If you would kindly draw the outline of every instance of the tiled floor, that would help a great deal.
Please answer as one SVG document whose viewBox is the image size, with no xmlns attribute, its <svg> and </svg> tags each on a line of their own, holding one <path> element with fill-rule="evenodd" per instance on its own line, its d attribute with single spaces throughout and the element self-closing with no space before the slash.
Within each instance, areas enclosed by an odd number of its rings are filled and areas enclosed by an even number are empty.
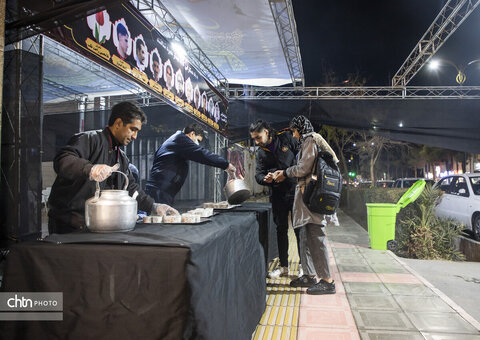
<svg viewBox="0 0 480 340">
<path fill-rule="evenodd" d="M 289 236 L 289 277 L 282 277 L 278 279 L 273 279 L 267 278 L 267 307 L 252 338 L 255 340 L 266 339 L 283 340 L 296 339 L 298 330 L 299 314 L 299 309 L 302 291 L 298 288 L 291 288 L 289 285 L 290 280 L 298 275 L 298 264 L 299 260 L 294 232 L 290 229 Z M 274 269 L 278 266 L 278 258 L 270 266 L 270 271 Z"/>
<path fill-rule="evenodd" d="M 319 296 L 307 295 L 304 289 L 288 287 L 288 282 L 297 275 L 298 258 L 294 233 L 290 229 L 290 277 L 273 280 L 267 279 L 267 308 L 253 336 L 254 340 L 267 339 L 300 339 L 305 340 L 332 339 L 384 339 L 388 340 L 405 339 L 433 339 L 437 340 L 460 339 L 480 339 L 480 328 L 478 323 L 431 285 L 413 272 L 390 252 L 369 249 L 368 236 L 367 232 L 346 215 L 339 212 L 340 227 L 327 227 L 332 275 L 336 282 L 337 294 Z M 273 262 L 270 269 L 277 267 L 277 262 Z"/>
</svg>

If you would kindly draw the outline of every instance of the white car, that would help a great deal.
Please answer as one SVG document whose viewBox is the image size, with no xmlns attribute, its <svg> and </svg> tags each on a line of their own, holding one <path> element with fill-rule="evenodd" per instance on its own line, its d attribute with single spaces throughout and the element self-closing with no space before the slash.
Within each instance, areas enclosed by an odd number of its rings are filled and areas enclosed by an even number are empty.
<svg viewBox="0 0 480 340">
<path fill-rule="evenodd" d="M 435 186 L 444 192 L 441 200 L 435 210 L 436 215 L 440 217 L 451 218 L 456 220 L 465 225 L 467 229 L 472 230 L 475 239 L 480 241 L 480 173 L 465 173 L 467 174 L 447 176 L 441 179 Z"/>
<path fill-rule="evenodd" d="M 397 188 L 409 188 L 417 181 L 422 179 L 425 180 L 426 183 L 432 185 L 434 184 L 434 181 L 432 180 L 421 178 L 399 178 L 395 180 L 392 187 Z"/>
</svg>

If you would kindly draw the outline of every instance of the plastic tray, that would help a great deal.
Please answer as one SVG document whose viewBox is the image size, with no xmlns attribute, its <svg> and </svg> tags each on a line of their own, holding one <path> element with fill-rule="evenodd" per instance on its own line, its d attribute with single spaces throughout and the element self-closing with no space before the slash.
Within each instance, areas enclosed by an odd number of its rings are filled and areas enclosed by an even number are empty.
<svg viewBox="0 0 480 340">
<path fill-rule="evenodd" d="M 144 225 L 194 225 L 203 224 L 207 222 L 211 221 L 211 219 L 210 217 L 206 218 L 207 217 L 201 217 L 199 222 L 194 222 L 186 223 L 188 222 L 170 223 L 161 222 L 163 223 L 145 223 L 142 221 L 138 221 L 137 224 Z"/>
<path fill-rule="evenodd" d="M 215 210 L 213 211 L 218 210 L 230 210 L 237 207 L 242 206 L 242 204 L 237 204 L 235 205 L 231 205 L 226 208 L 212 208 Z"/>
</svg>

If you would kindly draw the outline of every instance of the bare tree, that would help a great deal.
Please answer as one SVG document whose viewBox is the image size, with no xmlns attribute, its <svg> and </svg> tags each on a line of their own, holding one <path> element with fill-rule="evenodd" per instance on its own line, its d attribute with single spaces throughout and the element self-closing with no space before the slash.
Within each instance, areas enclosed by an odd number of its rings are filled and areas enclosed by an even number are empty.
<svg viewBox="0 0 480 340">
<path fill-rule="evenodd" d="M 391 140 L 381 136 L 375 135 L 371 136 L 364 132 L 359 134 L 361 140 L 356 142 L 357 147 L 358 148 L 354 150 L 360 157 L 364 157 L 368 158 L 369 164 L 369 169 L 371 181 L 373 187 L 375 184 L 375 165 L 380 155 L 383 150 L 388 150 L 394 147 L 401 145 L 408 145 L 404 142 Z"/>
<path fill-rule="evenodd" d="M 355 132 L 350 132 L 346 130 L 339 128 L 324 125 L 321 129 L 320 133 L 327 141 L 330 145 L 334 145 L 336 150 L 338 151 L 338 155 L 340 162 L 340 168 L 343 174 L 344 174 L 344 178 L 348 178 L 348 169 L 346 160 L 345 156 L 345 152 L 349 150 L 349 146 L 352 142 L 356 134 Z"/>
<path fill-rule="evenodd" d="M 422 148 L 419 146 L 416 145 L 412 146 L 409 153 L 409 157 L 407 161 L 407 163 L 409 166 L 414 168 L 415 178 L 418 178 L 417 171 L 420 168 L 425 168 L 425 164 L 426 162 L 425 156 L 421 153 Z"/>
</svg>

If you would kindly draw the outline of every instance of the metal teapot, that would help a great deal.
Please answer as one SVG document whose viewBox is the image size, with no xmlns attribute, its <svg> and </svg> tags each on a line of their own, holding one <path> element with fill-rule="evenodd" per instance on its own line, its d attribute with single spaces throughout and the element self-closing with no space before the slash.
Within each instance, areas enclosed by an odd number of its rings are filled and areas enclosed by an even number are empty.
<svg viewBox="0 0 480 340">
<path fill-rule="evenodd" d="M 96 189 L 95 196 L 87 200 L 85 204 L 85 215 L 86 225 L 89 230 L 93 232 L 105 233 L 114 232 L 126 232 L 134 229 L 137 218 L 137 202 L 135 198 L 137 193 L 131 198 L 127 190 L 129 182 L 128 178 L 123 172 L 115 171 L 126 177 L 126 183 L 123 190 L 104 190 L 100 192 L 99 182 L 96 182 Z"/>
<path fill-rule="evenodd" d="M 251 196 L 251 192 L 244 180 L 237 178 L 234 173 L 231 180 L 230 175 L 224 188 L 224 193 L 226 197 L 229 204 L 239 204 L 245 201 Z"/>
</svg>

